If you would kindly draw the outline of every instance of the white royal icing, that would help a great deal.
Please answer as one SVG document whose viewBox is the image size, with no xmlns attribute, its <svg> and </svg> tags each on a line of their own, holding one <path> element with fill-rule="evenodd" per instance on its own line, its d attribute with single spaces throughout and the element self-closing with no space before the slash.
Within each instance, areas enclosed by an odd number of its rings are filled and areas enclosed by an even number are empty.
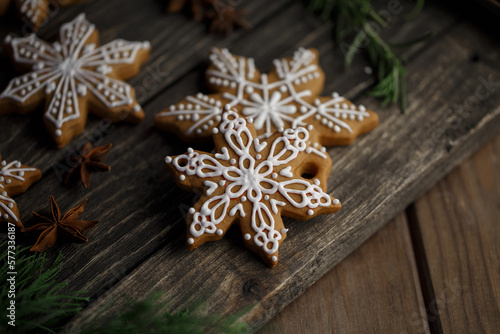
<svg viewBox="0 0 500 334">
<path fill-rule="evenodd" d="M 25 172 L 34 171 L 37 169 L 33 168 L 23 168 L 18 160 L 7 163 L 4 159 L 0 164 L 1 169 L 0 170 L 0 217 L 6 220 L 10 218 L 16 222 L 18 221 L 18 218 L 12 210 L 14 208 L 15 202 L 13 199 L 8 196 L 7 192 L 3 190 L 7 186 L 5 185 L 11 184 L 12 180 L 13 179 L 24 182 L 25 180 L 24 176 Z"/>
<path fill-rule="evenodd" d="M 327 158 L 326 148 L 322 146 L 318 143 L 314 142 L 308 142 L 309 146 L 306 150 L 307 153 L 312 153 L 317 155 L 325 159 Z"/>
<path fill-rule="evenodd" d="M 280 207 L 292 206 L 297 209 L 303 209 L 306 214 L 313 215 L 316 208 L 331 206 L 332 199 L 319 186 L 318 182 L 293 177 L 289 163 L 308 148 L 309 132 L 304 128 L 288 129 L 272 142 L 269 153 L 259 161 L 250 154 L 260 142 L 255 141 L 245 119 L 232 110 L 223 114 L 219 131 L 224 137 L 229 149 L 237 155 L 235 166 L 229 163 L 225 153 L 215 156 L 189 150 L 187 154 L 178 156 L 173 159 L 165 159 L 183 176 L 194 176 L 205 179 L 206 195 L 211 196 L 217 188 L 217 183 L 210 178 L 225 179 L 224 186 L 216 196 L 212 196 L 204 202 L 198 212 L 194 212 L 190 232 L 194 238 L 201 237 L 204 233 L 213 234 L 217 232 L 218 226 L 227 216 L 234 216 L 238 214 L 242 217 L 251 214 L 249 222 L 254 235 L 246 234 L 244 239 L 251 240 L 268 254 L 274 254 L 278 249 L 282 234 L 276 228 L 275 217 L 279 217 Z M 250 201 L 252 208 L 251 212 L 244 213 L 242 202 Z M 277 170 L 287 180 L 277 181 Z M 227 152 L 228 148 L 222 147 L 221 152 Z M 276 199 L 277 193 L 281 199 Z M 276 196 L 271 199 L 269 195 Z"/>
<path fill-rule="evenodd" d="M 135 60 L 139 51 L 150 47 L 148 42 L 130 42 L 123 40 L 116 40 L 99 47 L 93 44 L 88 44 L 89 39 L 95 31 L 95 26 L 87 21 L 83 13 L 73 21 L 62 26 L 60 32 L 60 42 L 56 42 L 51 45 L 41 40 L 32 34 L 27 37 L 8 39 L 13 51 L 14 60 L 17 64 L 32 65 L 32 71 L 19 77 L 13 79 L 0 97 L 7 98 L 23 103 L 43 90 L 50 98 L 45 114 L 45 119 L 56 127 L 56 135 L 61 136 L 63 124 L 80 117 L 79 97 L 86 96 L 90 93 L 109 109 L 126 106 L 131 106 L 131 110 L 140 110 L 134 99 L 131 87 L 126 83 L 108 76 L 114 67 L 124 64 L 132 64 Z"/>
<path fill-rule="evenodd" d="M 280 175 L 287 177 L 293 177 L 293 173 L 291 173 L 291 166 L 287 166 L 287 167 L 283 169 L 280 171 Z"/>
<path fill-rule="evenodd" d="M 210 84 L 217 86 L 234 89 L 235 93 L 224 92 L 223 98 L 228 100 L 231 107 L 240 106 L 242 114 L 253 121 L 257 130 L 264 130 L 263 138 L 269 137 L 273 132 L 273 127 L 295 128 L 299 126 L 306 126 L 313 120 L 320 121 L 321 126 L 335 132 L 345 131 L 353 132 L 346 119 L 361 121 L 370 115 L 364 106 L 357 107 L 353 104 L 349 104 L 345 98 L 334 92 L 329 100 L 322 102 L 318 99 L 313 103 L 306 102 L 303 98 L 312 95 L 309 90 L 296 91 L 296 86 L 303 84 L 320 77 L 319 68 L 314 62 L 316 56 L 312 51 L 299 47 L 291 60 L 284 59 L 274 60 L 278 80 L 270 83 L 266 74 L 262 74 L 259 82 L 249 81 L 255 78 L 256 71 L 253 59 L 233 56 L 227 49 L 213 49 L 210 59 L 216 69 L 208 71 Z M 195 97 L 188 97 L 189 105 L 171 106 L 169 110 L 160 113 L 155 117 L 178 116 L 178 120 L 190 120 L 195 121 L 186 132 L 187 136 L 194 133 L 200 134 L 218 122 L 222 113 L 221 102 L 200 93 Z"/>
<path fill-rule="evenodd" d="M 36 23 L 39 18 L 47 15 L 48 14 L 44 11 L 48 9 L 46 5 L 46 0 L 18 0 L 19 8 L 20 13 L 26 17 L 32 24 Z"/>
</svg>

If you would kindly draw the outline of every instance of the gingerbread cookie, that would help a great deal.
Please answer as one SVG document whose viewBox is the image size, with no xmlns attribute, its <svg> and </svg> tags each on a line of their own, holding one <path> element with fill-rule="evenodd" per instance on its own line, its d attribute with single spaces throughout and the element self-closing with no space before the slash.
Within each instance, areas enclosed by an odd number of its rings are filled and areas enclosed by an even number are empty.
<svg viewBox="0 0 500 334">
<path fill-rule="evenodd" d="M 49 5 L 59 7 L 63 7 L 74 4 L 79 3 L 84 1 L 82 0 L 18 0 L 14 0 L 15 4 L 22 19 L 28 22 L 34 30 L 37 30 L 46 19 L 48 18 L 50 11 Z M 13 0 L 0 0 L 0 15 L 4 15 L 7 9 Z"/>
<path fill-rule="evenodd" d="M 27 166 L 16 160 L 11 162 L 1 160 L 1 154 L 0 156 L 0 221 L 11 223 L 20 228 L 24 228 L 24 227 L 20 219 L 19 211 L 16 202 L 11 197 L 25 192 L 30 186 L 41 178 L 42 174 L 39 169 Z"/>
<path fill-rule="evenodd" d="M 32 35 L 21 38 L 7 37 L 6 47 L 19 71 L 29 72 L 12 80 L 6 89 L 0 96 L 0 114 L 14 110 L 22 114 L 30 112 L 37 108 L 41 103 L 45 101 L 45 112 L 44 119 L 46 126 L 53 137 L 58 147 L 63 147 L 73 138 L 83 132 L 89 111 L 100 117 L 116 122 L 123 120 L 136 123 L 141 122 L 144 117 L 144 112 L 136 100 L 134 89 L 123 81 L 137 74 L 140 67 L 149 57 L 150 46 L 149 42 L 130 42 L 123 40 L 116 40 L 100 47 L 98 45 L 98 33 L 94 26 L 85 19 L 85 15 L 81 14 L 75 20 L 62 26 L 60 30 L 60 42 L 49 44 Z"/>
<path fill-rule="evenodd" d="M 203 193 L 198 202 L 188 211 L 187 224 L 187 248 L 194 249 L 206 242 L 221 239 L 233 223 L 238 223 L 247 247 L 258 254 L 271 268 L 277 264 L 279 247 L 286 237 L 287 230 L 284 226 L 281 215 L 297 219 L 308 219 L 318 215 L 336 212 L 341 208 L 339 200 L 330 197 L 326 192 L 326 182 L 331 166 L 331 160 L 326 154 L 320 155 L 309 144 L 309 132 L 306 128 L 286 129 L 272 135 L 264 141 L 260 141 L 251 118 L 247 119 L 241 117 L 234 111 L 227 111 L 221 115 L 222 122 L 212 130 L 216 153 L 212 154 L 189 149 L 186 154 L 173 157 L 167 156 L 165 160 L 168 170 L 174 175 L 179 186 L 188 190 L 195 189 Z"/>
<path fill-rule="evenodd" d="M 360 135 L 370 131 L 378 125 L 378 116 L 361 105 L 357 107 L 351 102 L 335 93 L 330 97 L 319 97 L 324 85 L 324 74 L 318 64 L 318 52 L 313 49 L 301 49 L 296 51 L 293 57 L 274 61 L 275 69 L 268 74 L 261 74 L 257 69 L 253 59 L 233 55 L 226 49 L 213 49 L 210 56 L 211 64 L 207 71 L 208 86 L 215 94 L 207 95 L 199 93 L 195 96 L 190 96 L 156 115 L 155 122 L 157 127 L 174 132 L 184 140 L 192 142 L 204 141 L 211 136 L 211 130 L 220 121 L 224 105 L 228 104 L 237 110 L 240 115 L 253 118 L 255 127 L 260 138 L 266 138 L 280 128 L 296 128 L 300 126 L 313 125 L 311 139 L 325 146 L 350 144 Z"/>
</svg>

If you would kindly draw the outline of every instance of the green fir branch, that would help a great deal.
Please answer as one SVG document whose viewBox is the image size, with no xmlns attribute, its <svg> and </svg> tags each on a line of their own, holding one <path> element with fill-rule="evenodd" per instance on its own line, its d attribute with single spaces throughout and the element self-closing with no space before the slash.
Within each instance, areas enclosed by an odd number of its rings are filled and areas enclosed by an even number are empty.
<svg viewBox="0 0 500 334">
<path fill-rule="evenodd" d="M 399 101 L 402 112 L 406 111 L 406 74 L 404 66 L 404 59 L 397 54 L 392 48 L 396 47 L 409 46 L 422 41 L 430 36 L 428 33 L 410 42 L 401 43 L 398 45 L 388 44 L 373 28 L 374 23 L 382 28 L 387 26 L 388 22 L 376 12 L 370 0 L 307 0 L 310 9 L 317 14 L 324 20 L 332 20 L 335 24 L 335 41 L 340 45 L 345 55 L 345 66 L 349 67 L 360 50 L 366 50 L 372 67 L 376 75 L 377 82 L 369 94 L 383 100 L 381 104 L 395 103 Z M 405 17 L 409 19 L 415 18 L 423 8 L 425 0 L 417 0 L 413 10 Z M 351 35 L 355 36 L 350 43 L 345 42 Z"/>
<path fill-rule="evenodd" d="M 7 324 L 10 319 L 6 318 L 1 322 L 0 333 L 56 333 L 61 330 L 68 319 L 82 310 L 81 303 L 90 299 L 83 297 L 84 292 L 61 293 L 62 288 L 66 287 L 67 283 L 57 283 L 56 279 L 62 268 L 62 253 L 58 256 L 52 264 L 48 265 L 45 253 L 32 253 L 28 252 L 29 247 L 20 249 L 18 245 L 15 252 L 16 287 L 15 296 L 15 328 Z M 159 293 L 152 293 L 145 300 L 139 301 L 130 299 L 122 311 L 103 325 L 91 325 L 82 331 L 78 330 L 74 333 L 105 334 L 142 333 L 196 334 L 207 333 L 243 334 L 250 332 L 247 324 L 237 321 L 246 310 L 228 318 L 224 319 L 216 315 L 208 316 L 201 315 L 201 305 L 190 310 L 182 312 L 171 313 L 165 312 L 161 313 L 157 310 L 167 309 L 167 302 L 159 302 L 163 295 Z M 0 278 L 3 283 L 1 289 L 1 307 L 6 311 L 10 303 L 9 292 L 10 284 L 6 283 L 12 270 L 8 265 L 8 247 L 4 242 L 1 252 L 4 262 L 0 271 Z M 68 333 L 74 332 L 70 328 Z"/>
<path fill-rule="evenodd" d="M 98 323 L 90 324 L 83 329 L 82 334 L 112 334 L 135 333 L 162 334 L 166 333 L 171 334 L 194 334 L 215 333 L 242 334 L 250 332 L 247 324 L 236 321 L 243 314 L 238 314 L 228 318 L 224 319 L 216 315 L 208 316 L 199 315 L 201 306 L 182 312 L 171 313 L 157 311 L 168 309 L 168 303 L 159 301 L 162 299 L 162 293 L 156 292 L 151 294 L 143 300 L 139 301 L 129 298 L 123 307 L 124 309 L 117 315 L 103 321 L 103 319 L 97 319 Z"/>
<path fill-rule="evenodd" d="M 413 9 L 411 12 L 405 15 L 405 19 L 408 20 L 412 20 L 418 16 L 422 10 L 424 6 L 425 2 L 425 0 L 417 0 Z"/>
<path fill-rule="evenodd" d="M 45 253 L 32 253 L 28 252 L 29 247 L 25 248 L 16 247 L 15 256 L 16 284 L 15 299 L 15 328 L 7 323 L 11 319 L 6 318 L 0 324 L 0 333 L 56 333 L 61 330 L 68 319 L 82 310 L 81 302 L 88 302 L 88 298 L 82 296 L 84 292 L 61 293 L 62 288 L 66 287 L 67 283 L 56 283 L 56 279 L 62 268 L 62 253 L 56 258 L 52 264 L 48 264 Z M 178 333 L 189 334 L 214 333 L 240 334 L 249 333 L 248 325 L 237 321 L 246 310 L 228 318 L 224 319 L 216 315 L 208 316 L 201 315 L 201 307 L 195 307 L 191 310 L 171 314 L 167 312 L 159 313 L 159 309 L 167 309 L 167 303 L 159 300 L 164 299 L 160 293 L 153 293 L 144 300 L 140 301 L 129 299 L 123 311 L 103 325 L 91 325 L 79 333 L 105 334 L 144 333 L 152 334 L 159 333 L 167 333 L 174 334 Z M 7 265 L 8 253 L 7 243 L 3 243 L 1 252 L 4 262 L 0 272 L 0 278 L 4 283 L 1 288 L 1 306 L 6 311 L 10 303 L 9 292 L 10 284 L 6 283 L 12 269 Z"/>
<path fill-rule="evenodd" d="M 61 293 L 62 288 L 66 287 L 67 283 L 57 283 L 55 279 L 62 269 L 62 253 L 58 256 L 52 264 L 48 265 L 45 254 L 38 253 L 34 254 L 28 252 L 29 247 L 25 248 L 16 247 L 15 256 L 15 265 L 16 275 L 7 274 L 11 271 L 7 264 L 8 248 L 5 242 L 2 246 L 1 253 L 4 263 L 0 271 L 0 281 L 3 282 L 1 289 L 1 304 L 4 311 L 10 305 L 9 290 L 10 286 L 7 281 L 11 276 L 15 276 L 15 327 L 10 326 L 7 322 L 11 319 L 5 318 L 0 324 L 0 333 L 22 333 L 41 332 L 56 333 L 61 327 L 65 320 L 82 310 L 81 303 L 89 299 L 82 296 L 84 292 Z"/>
</svg>

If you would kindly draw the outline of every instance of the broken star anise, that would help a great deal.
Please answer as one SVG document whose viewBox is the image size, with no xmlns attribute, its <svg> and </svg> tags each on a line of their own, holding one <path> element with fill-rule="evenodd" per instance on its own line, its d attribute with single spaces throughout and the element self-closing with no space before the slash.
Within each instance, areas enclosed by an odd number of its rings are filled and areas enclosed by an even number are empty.
<svg viewBox="0 0 500 334">
<path fill-rule="evenodd" d="M 193 19 L 197 21 L 201 21 L 203 18 L 204 4 L 203 6 L 204 0 L 171 0 L 168 2 L 167 11 L 169 13 L 173 13 L 181 11 L 189 2 L 190 9 L 193 16 Z"/>
<path fill-rule="evenodd" d="M 247 30 L 251 28 L 251 26 L 244 18 L 248 11 L 245 9 L 237 9 L 233 7 L 228 5 L 221 8 L 212 10 L 207 12 L 205 16 L 207 19 L 211 20 L 210 28 L 210 32 L 214 34 L 219 34 L 229 36 L 233 31 L 234 27 L 240 27 Z"/>
<path fill-rule="evenodd" d="M 167 12 L 171 13 L 180 11 L 184 8 L 189 6 L 191 12 L 194 20 L 200 21 L 204 18 L 210 22 L 210 33 L 223 34 L 227 35 L 231 34 L 235 27 L 239 27 L 250 30 L 251 26 L 243 17 L 248 13 L 245 9 L 240 10 L 235 8 L 237 2 L 233 0 L 169 0 L 167 7 Z"/>
<path fill-rule="evenodd" d="M 88 200 L 83 201 L 80 205 L 70 210 L 63 216 L 53 196 L 50 196 L 52 217 L 50 218 L 46 217 L 34 212 L 32 213 L 44 222 L 22 230 L 24 233 L 33 234 L 41 232 L 36 243 L 30 250 L 31 251 L 43 252 L 54 246 L 57 240 L 63 240 L 72 243 L 84 243 L 89 241 L 82 233 L 95 226 L 100 221 L 84 221 L 79 219 L 82 214 L 87 201 Z"/>
<path fill-rule="evenodd" d="M 108 172 L 111 168 L 109 165 L 102 163 L 113 144 L 110 144 L 93 148 L 93 146 L 89 141 L 83 148 L 78 158 L 73 156 L 69 159 L 75 164 L 71 169 L 66 176 L 65 180 L 65 184 L 69 183 L 71 178 L 79 171 L 81 181 L 84 187 L 88 189 L 90 186 L 90 173 L 93 171 Z"/>
</svg>

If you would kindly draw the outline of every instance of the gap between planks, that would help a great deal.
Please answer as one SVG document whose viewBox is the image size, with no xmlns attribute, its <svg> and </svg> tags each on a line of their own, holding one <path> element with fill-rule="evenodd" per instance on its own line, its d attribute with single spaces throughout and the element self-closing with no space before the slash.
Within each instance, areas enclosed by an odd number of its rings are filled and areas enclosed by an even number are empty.
<svg viewBox="0 0 500 334">
<path fill-rule="evenodd" d="M 276 53 L 282 54 L 286 54 L 287 50 L 291 50 L 295 49 L 297 45 L 303 45 L 305 40 L 313 44 L 318 44 L 320 40 L 324 46 L 320 48 L 323 50 L 322 64 L 327 68 L 336 68 L 340 71 L 343 67 L 343 63 L 340 58 L 328 57 L 327 55 L 334 52 L 331 45 L 330 32 L 321 25 L 317 30 L 321 32 L 319 35 L 316 31 L 311 32 L 307 31 L 309 25 L 303 26 L 297 25 L 302 28 L 298 29 L 299 34 L 293 30 L 293 36 L 304 36 L 300 42 L 293 42 L 293 47 L 287 42 L 277 50 L 266 49 L 266 58 L 270 59 L 274 58 Z M 118 268 L 112 268 L 112 273 L 110 278 L 105 284 L 101 283 L 97 285 L 102 291 L 106 291 L 113 285 L 135 268 L 147 257 L 143 257 L 143 260 L 138 261 L 135 265 L 124 269 Z M 358 61 L 350 72 L 344 74 L 351 78 L 347 81 L 348 85 L 356 81 L 355 77 L 362 71 L 363 60 L 358 59 Z M 125 153 L 129 150 L 122 150 L 132 143 L 136 139 L 127 136 L 127 140 L 121 142 L 114 147 L 113 151 L 121 154 L 120 149 Z M 110 196 L 110 198 L 103 202 L 102 206 L 111 201 L 114 197 L 105 188 L 105 184 L 92 189 L 92 193 L 97 193 L 102 192 L 102 196 Z M 293 13 L 293 15 L 299 17 L 303 15 L 301 4 L 297 3 L 283 14 L 285 15 L 292 15 L 286 13 Z M 333 80 L 327 86 L 327 91 L 331 91 L 343 87 L 344 80 L 341 82 Z M 252 33 L 256 35 L 262 34 L 262 32 L 269 28 L 269 24 L 265 24 L 254 29 Z M 144 254 L 148 255 L 162 248 L 167 241 L 164 241 L 153 248 L 148 250 Z M 129 131 L 129 127 L 122 126 L 112 137 L 117 137 L 114 135 L 122 136 Z M 75 196 L 69 196 L 75 189 L 66 188 L 60 196 L 71 198 Z M 252 47 L 243 41 L 238 44 L 240 50 L 243 45 L 248 49 L 247 53 L 251 53 Z M 445 19 L 436 20 L 441 24 L 436 27 L 448 26 L 451 23 Z M 33 194 L 32 198 L 25 200 L 30 201 L 41 198 L 42 189 L 38 189 L 40 194 Z M 46 185 L 53 189 L 57 189 L 57 183 L 52 175 L 52 182 Z M 185 85 L 179 85 L 179 88 L 174 86 L 174 91 L 183 90 L 180 94 L 185 94 Z M 53 175 L 53 170 L 49 169 L 44 175 L 44 180 L 49 179 L 52 173 Z M 398 37 L 402 32 L 396 27 L 392 27 Z M 104 220 L 110 219 L 108 215 L 104 215 L 100 214 L 100 218 Z M 39 206 L 45 208 L 46 204 L 42 198 Z M 127 216 L 123 216 L 119 215 L 113 219 L 127 219 Z M 84 196 L 85 192 L 78 189 L 77 195 Z M 426 20 L 425 17 L 415 22 L 423 24 Z M 165 104 L 160 99 L 156 99 L 157 107 L 160 107 L 159 103 Z M 95 261 L 102 261 L 98 254 L 95 254 Z M 430 9 L 431 16 L 437 16 L 432 11 L 436 12 L 436 9 Z M 101 207 L 94 207 L 93 212 L 98 212 Z M 72 272 L 76 269 L 69 269 L 68 272 Z M 111 152 L 110 159 L 115 152 Z M 88 288 L 87 284 L 81 288 Z M 425 44 L 420 47 L 425 49 Z M 142 129 L 137 129 L 139 134 Z M 87 214 L 92 215 L 92 211 Z M 84 260 L 82 260 L 74 260 L 80 262 Z M 93 296 L 98 294 L 91 293 Z M 275 22 L 269 22 L 271 25 Z M 412 30 L 418 30 L 416 27 Z M 100 278 L 99 274 L 96 278 Z M 282 24 L 287 22 L 283 22 L 279 24 Z M 419 50 L 417 48 L 412 50 Z M 81 281 L 77 279 L 77 282 Z"/>
<path fill-rule="evenodd" d="M 498 220 L 500 197 L 500 134 L 452 172 L 401 214 L 325 275 L 269 322 L 259 333 L 335 333 L 339 332 L 416 333 L 463 333 L 479 331 L 492 334 L 500 325 L 500 284 L 498 259 L 500 255 L 500 227 Z M 463 262 L 467 258 L 483 258 L 487 261 Z M 468 256 L 459 255 L 456 247 L 465 248 Z M 427 257 L 431 258 L 433 265 L 430 271 Z M 415 290 L 418 300 L 412 296 Z M 447 267 L 452 269 L 440 270 Z"/>
<path fill-rule="evenodd" d="M 370 238 L 360 247 L 342 261 L 268 323 L 259 333 L 357 333 L 406 333 L 409 328 L 412 333 L 429 333 L 428 324 L 420 319 L 426 319 L 424 302 L 422 295 L 405 213 L 400 213 L 397 217 Z"/>
<path fill-rule="evenodd" d="M 360 243 L 378 226 L 398 208 L 403 209 L 405 204 L 402 199 L 407 201 L 425 190 L 455 165 L 467 154 L 469 154 L 493 134 L 499 122 L 497 96 L 490 100 L 484 101 L 476 115 L 468 119 L 469 124 L 445 133 L 453 148 L 449 149 L 446 143 L 441 143 L 432 149 L 419 152 L 422 156 L 412 160 L 410 166 L 401 166 L 396 178 L 385 180 L 399 184 L 385 184 L 392 192 L 392 198 L 381 202 L 376 206 L 371 208 L 367 214 L 372 214 L 369 221 L 365 221 L 363 227 L 368 229 L 361 235 L 361 226 L 343 226 L 330 227 L 352 232 L 352 237 L 358 237 L 350 241 L 352 245 Z M 384 131 L 384 127 L 388 127 L 385 131 L 393 133 L 397 126 L 410 131 L 430 131 L 433 127 L 425 128 L 431 124 L 436 124 L 439 114 L 427 112 L 423 108 L 424 104 L 432 110 L 437 110 L 441 102 L 433 97 L 436 91 L 449 95 L 450 103 L 460 101 L 460 94 L 467 94 L 468 89 L 477 84 L 474 79 L 466 76 L 464 71 L 479 74 L 491 69 L 483 66 L 475 67 L 467 63 L 468 56 L 467 51 L 469 41 L 479 50 L 483 51 L 490 46 L 487 38 L 482 37 L 477 31 L 466 24 L 462 24 L 451 31 L 439 45 L 435 45 L 426 52 L 426 56 L 450 67 L 438 66 L 439 71 L 435 73 L 429 70 L 428 59 L 419 59 L 409 67 L 422 69 L 430 77 L 413 78 L 413 85 L 427 84 L 426 90 L 421 91 L 423 87 L 419 86 L 412 95 L 416 103 L 420 103 L 420 116 L 415 110 L 412 116 L 417 118 L 413 124 L 406 124 L 401 118 L 395 117 L 386 118 L 384 123 L 379 130 L 379 134 Z M 248 314 L 247 319 L 253 319 L 256 326 L 263 323 L 269 315 L 279 310 L 291 295 L 296 296 L 302 291 L 307 284 L 303 280 L 300 269 L 307 269 L 311 282 L 339 260 L 332 259 L 333 253 L 329 255 L 326 251 L 332 251 L 331 247 L 327 248 L 323 244 L 324 248 L 315 249 L 317 255 L 311 261 L 308 257 L 314 251 L 305 246 L 304 253 L 298 259 L 303 259 L 309 261 L 293 272 L 296 276 L 292 285 L 278 295 L 273 293 L 262 299 L 261 305 Z M 134 276 L 141 275 L 141 271 L 151 267 L 160 269 L 162 276 L 172 274 L 161 269 L 160 263 L 165 263 L 175 249 L 163 249 L 147 261 L 150 266 L 142 266 L 118 285 L 112 294 L 116 298 L 122 290 L 139 289 L 134 287 Z M 400 154 L 404 157 L 410 143 L 400 142 L 401 147 L 395 146 L 391 148 L 397 151 L 390 156 L 398 158 Z M 349 160 L 351 154 L 348 151 L 343 161 L 339 158 L 339 163 L 350 161 L 352 166 L 367 163 L 365 159 Z M 443 78 L 456 82 L 460 82 L 462 86 L 447 86 L 442 83 Z M 317 231 L 310 238 L 314 238 L 321 232 L 327 232 L 323 225 L 314 224 Z M 92 317 L 92 312 L 99 306 L 100 302 L 92 304 L 87 311 L 86 317 Z M 374 136 L 369 134 L 352 147 L 368 145 L 367 139 Z M 166 278 L 156 277 L 154 287 L 158 287 Z M 282 305 L 269 306 L 281 297 L 283 298 Z M 346 219 L 345 224 L 354 222 L 341 213 L 340 218 Z M 368 154 L 363 149 L 356 152 L 362 156 Z M 188 302 L 184 299 L 175 306 L 181 306 Z M 413 132 L 406 132 L 400 135 L 406 138 Z M 302 233 L 304 229 L 296 225 L 297 232 Z M 253 266 L 243 260 L 241 270 L 245 265 Z M 267 309 L 270 313 L 262 315 L 262 309 Z M 206 251 L 217 249 L 207 245 Z M 340 240 L 338 246 L 347 246 Z M 458 66 L 465 68 L 461 71 L 457 70 Z M 376 169 L 376 158 L 372 164 Z M 418 179 L 412 173 L 419 173 Z M 225 245 L 219 243 L 220 247 L 225 249 Z M 373 147 L 367 147 L 366 150 L 373 150 Z M 380 197 L 385 198 L 383 193 L 379 193 Z M 169 268 L 174 271 L 182 268 Z M 372 198 L 372 202 L 381 198 Z M 365 191 L 362 186 L 358 191 Z M 224 256 L 218 253 L 213 256 Z M 380 159 L 388 157 L 380 155 Z M 305 242 L 309 242 L 307 234 Z M 443 55 L 443 50 L 449 52 Z M 380 211 L 383 205 L 385 211 Z M 360 217 L 350 217 L 356 220 Z M 375 217 L 381 220 L 375 222 Z M 329 151 L 343 151 L 333 149 Z M 337 185 L 341 189 L 338 183 L 332 183 Z M 356 183 L 350 186 L 360 185 Z M 291 280 L 287 274 L 287 280 Z M 281 274 L 277 271 L 272 273 Z M 422 95 L 417 99 L 418 94 Z M 492 110 L 490 114 L 486 112 Z"/>
</svg>

